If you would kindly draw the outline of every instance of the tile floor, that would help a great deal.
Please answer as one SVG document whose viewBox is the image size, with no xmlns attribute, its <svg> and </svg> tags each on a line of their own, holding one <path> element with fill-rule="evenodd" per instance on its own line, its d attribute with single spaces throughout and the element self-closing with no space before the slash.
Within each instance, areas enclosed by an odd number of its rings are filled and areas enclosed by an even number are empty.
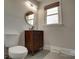
<svg viewBox="0 0 79 59">
<path fill-rule="evenodd" d="M 49 55 L 47 55 L 42 59 L 75 59 L 75 57 L 73 56 L 71 56 L 63 54 L 51 53 L 51 52 L 47 54 Z"/>
<path fill-rule="evenodd" d="M 29 55 L 24 59 L 75 59 L 75 57 L 73 56 L 66 55 L 64 54 L 52 53 L 46 50 L 42 50 L 44 51 L 41 51 L 35 54 L 34 56 Z"/>
<path fill-rule="evenodd" d="M 75 57 L 74 56 L 70 56 L 63 54 L 59 54 L 50 52 L 46 50 L 41 51 L 37 52 L 34 56 L 30 55 L 28 55 L 24 58 L 27 59 L 75 59 Z M 10 58 L 5 58 L 8 59 Z"/>
<path fill-rule="evenodd" d="M 42 51 L 37 52 L 34 56 L 28 55 L 27 55 L 25 59 L 42 59 L 50 52 L 46 50 L 44 50 Z"/>
</svg>

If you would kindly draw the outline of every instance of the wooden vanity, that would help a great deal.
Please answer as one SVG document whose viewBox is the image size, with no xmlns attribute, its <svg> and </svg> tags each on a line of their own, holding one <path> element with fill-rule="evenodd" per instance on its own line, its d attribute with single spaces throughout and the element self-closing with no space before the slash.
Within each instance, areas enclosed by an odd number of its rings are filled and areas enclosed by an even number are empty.
<svg viewBox="0 0 79 59">
<path fill-rule="evenodd" d="M 40 50 L 43 49 L 43 40 L 44 36 L 43 35 L 43 31 L 37 30 L 25 30 L 25 46 L 28 50 L 30 54 L 31 53 L 33 56 L 35 52 Z"/>
</svg>

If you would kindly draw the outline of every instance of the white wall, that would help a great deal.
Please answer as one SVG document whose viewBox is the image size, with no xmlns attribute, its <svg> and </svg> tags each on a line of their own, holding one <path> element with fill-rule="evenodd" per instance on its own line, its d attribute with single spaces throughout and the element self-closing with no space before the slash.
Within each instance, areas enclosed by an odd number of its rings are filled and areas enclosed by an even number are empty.
<svg viewBox="0 0 79 59">
<path fill-rule="evenodd" d="M 26 24 L 24 20 L 24 15 L 25 13 L 32 10 L 33 9 L 29 10 L 31 9 L 27 8 L 28 7 L 24 5 L 25 0 L 4 0 L 4 33 L 5 35 L 10 34 L 8 35 L 13 34 L 19 34 L 20 43 L 19 41 L 19 43 L 23 45 L 24 43 L 24 30 L 28 30 L 29 29 L 29 25 Z M 36 5 L 37 5 L 36 1 L 31 0 L 33 1 L 32 2 Z"/>
<path fill-rule="evenodd" d="M 59 26 L 46 26 L 44 23 L 44 6 L 53 2 L 57 0 L 42 0 L 42 3 L 40 3 L 39 8 L 38 16 L 39 14 L 38 19 L 38 28 L 44 30 L 44 45 L 47 46 L 54 46 L 66 48 L 73 49 L 75 49 L 75 30 L 74 32 L 75 28 L 74 30 L 75 26 L 75 11 L 74 13 L 75 9 L 74 11 L 75 7 L 74 9 L 75 4 L 74 6 L 75 2 L 75 0 L 62 0 L 62 10 L 63 24 L 65 25 Z"/>
</svg>

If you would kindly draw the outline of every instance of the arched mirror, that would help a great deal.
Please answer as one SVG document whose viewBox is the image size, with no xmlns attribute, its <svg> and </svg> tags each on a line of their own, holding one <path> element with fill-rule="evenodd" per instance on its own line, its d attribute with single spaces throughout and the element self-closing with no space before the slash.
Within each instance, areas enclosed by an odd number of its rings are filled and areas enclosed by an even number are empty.
<svg viewBox="0 0 79 59">
<path fill-rule="evenodd" d="M 33 27 L 34 23 L 34 13 L 32 11 L 28 11 L 30 12 L 25 13 L 24 18 L 25 18 L 25 22 L 29 25 Z"/>
</svg>

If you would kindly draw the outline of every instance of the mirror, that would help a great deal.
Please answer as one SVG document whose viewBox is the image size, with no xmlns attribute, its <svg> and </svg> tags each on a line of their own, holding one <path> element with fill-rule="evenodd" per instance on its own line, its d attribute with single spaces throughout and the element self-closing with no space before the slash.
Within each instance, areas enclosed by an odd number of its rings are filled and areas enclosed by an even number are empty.
<svg viewBox="0 0 79 59">
<path fill-rule="evenodd" d="M 25 13 L 25 17 L 24 15 L 25 21 L 28 25 L 33 26 L 34 24 L 34 13 L 32 11 L 28 11 L 30 12 Z"/>
</svg>

